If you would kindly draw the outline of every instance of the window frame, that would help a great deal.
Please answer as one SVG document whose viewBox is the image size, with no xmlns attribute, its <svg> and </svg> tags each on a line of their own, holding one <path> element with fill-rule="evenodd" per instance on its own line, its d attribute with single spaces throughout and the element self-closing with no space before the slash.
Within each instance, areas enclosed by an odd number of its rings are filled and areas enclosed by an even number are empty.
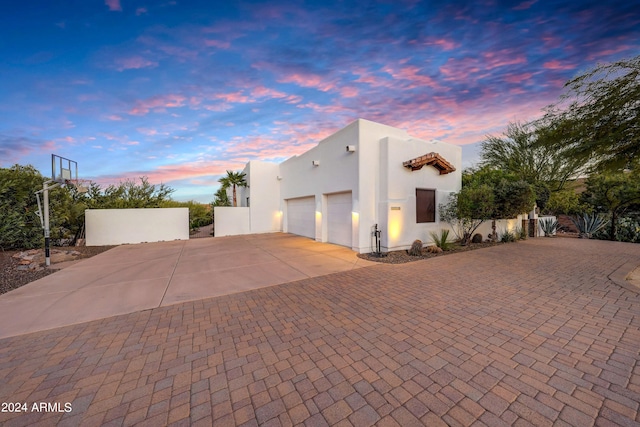
<svg viewBox="0 0 640 427">
<path fill-rule="evenodd" d="M 435 223 L 437 214 L 436 209 L 436 197 L 437 193 L 436 189 L 422 188 L 416 188 L 416 223 L 420 224 L 429 223 Z M 426 212 L 420 211 L 421 207 L 424 207 L 428 209 L 429 203 L 430 200 L 425 200 L 426 206 L 422 203 L 420 203 L 420 199 L 419 192 L 429 193 L 433 194 L 432 195 L 432 211 L 426 210 Z"/>
</svg>

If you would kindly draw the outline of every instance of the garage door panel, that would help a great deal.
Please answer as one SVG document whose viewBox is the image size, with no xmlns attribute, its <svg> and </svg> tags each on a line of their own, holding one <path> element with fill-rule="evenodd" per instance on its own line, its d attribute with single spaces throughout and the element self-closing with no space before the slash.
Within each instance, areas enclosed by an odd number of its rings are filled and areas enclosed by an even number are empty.
<svg viewBox="0 0 640 427">
<path fill-rule="evenodd" d="M 344 192 L 346 193 L 331 194 L 327 196 L 327 240 L 332 243 L 349 247 L 352 247 L 352 192 Z"/>
<path fill-rule="evenodd" d="M 290 233 L 299 235 L 311 238 L 315 238 L 315 196 L 292 199 L 287 200 L 287 231 Z"/>
</svg>

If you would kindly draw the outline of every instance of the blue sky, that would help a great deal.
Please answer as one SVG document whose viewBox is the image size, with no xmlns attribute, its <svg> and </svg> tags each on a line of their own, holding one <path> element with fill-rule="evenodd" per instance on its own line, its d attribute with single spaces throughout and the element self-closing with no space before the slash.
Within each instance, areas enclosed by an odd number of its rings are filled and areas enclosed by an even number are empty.
<svg viewBox="0 0 640 427">
<path fill-rule="evenodd" d="M 543 107 L 557 100 L 567 79 L 597 64 L 640 54 L 640 7 L 629 1 L 401 1 L 268 1 L 262 2 L 87 0 L 5 2 L 0 22 L 0 167 L 28 163 L 49 175 L 51 152 L 78 161 L 81 177 L 105 185 L 146 175 L 153 184 L 162 182 L 176 189 L 174 199 L 209 202 L 225 170 L 240 170 L 249 159 L 280 161 L 313 147 L 318 141 L 360 117 L 408 130 L 414 136 L 463 145 L 466 166 L 475 160 L 478 144 L 488 134 L 500 134 L 511 120 L 527 121 L 539 117 Z"/>
</svg>

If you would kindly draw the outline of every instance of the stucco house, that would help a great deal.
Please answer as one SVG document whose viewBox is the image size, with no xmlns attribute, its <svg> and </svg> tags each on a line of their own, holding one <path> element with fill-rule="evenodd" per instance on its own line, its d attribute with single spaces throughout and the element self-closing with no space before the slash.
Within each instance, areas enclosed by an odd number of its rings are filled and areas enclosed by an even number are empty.
<svg viewBox="0 0 640 427">
<path fill-rule="evenodd" d="M 461 187 L 461 147 L 438 141 L 427 141 L 412 137 L 406 131 L 366 120 L 359 119 L 325 139 L 308 151 L 278 164 L 258 161 L 250 161 L 244 169 L 248 186 L 238 190 L 238 208 L 216 208 L 215 236 L 282 231 L 301 235 L 320 241 L 346 246 L 360 253 L 375 251 L 373 232 L 376 226 L 381 230 L 381 246 L 383 251 L 407 249 L 416 238 L 429 243 L 429 233 L 449 226 L 439 221 L 437 206 L 446 201 L 451 192 L 459 191 Z"/>
</svg>

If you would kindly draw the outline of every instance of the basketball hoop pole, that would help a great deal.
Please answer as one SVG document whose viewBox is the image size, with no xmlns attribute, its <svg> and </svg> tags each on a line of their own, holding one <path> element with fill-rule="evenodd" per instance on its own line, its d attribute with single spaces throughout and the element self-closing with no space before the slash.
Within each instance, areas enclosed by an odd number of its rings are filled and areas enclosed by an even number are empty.
<svg viewBox="0 0 640 427">
<path fill-rule="evenodd" d="M 43 217 L 44 226 L 45 248 L 45 266 L 48 267 L 50 266 L 50 232 L 49 209 L 49 190 L 54 188 L 60 185 L 59 183 L 56 183 L 51 186 L 47 185 L 53 181 L 45 181 L 43 184 L 43 205 L 44 212 Z"/>
</svg>

